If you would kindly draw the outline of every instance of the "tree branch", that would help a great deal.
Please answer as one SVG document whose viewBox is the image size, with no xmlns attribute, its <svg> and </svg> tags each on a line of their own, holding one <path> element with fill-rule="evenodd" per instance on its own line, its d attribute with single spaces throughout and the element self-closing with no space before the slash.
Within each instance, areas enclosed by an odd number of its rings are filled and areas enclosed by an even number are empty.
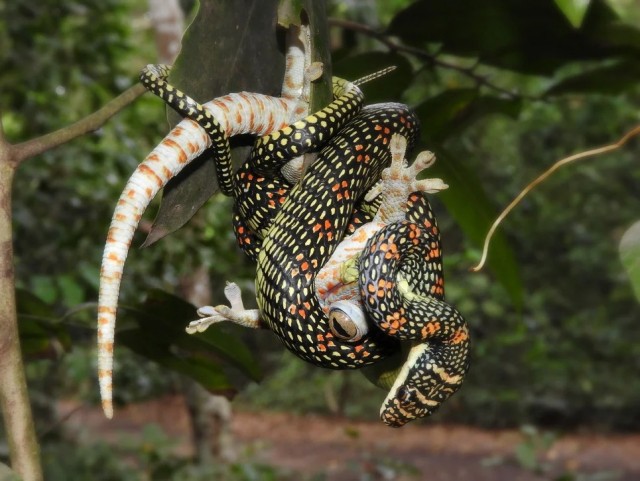
<svg viewBox="0 0 640 481">
<path fill-rule="evenodd" d="M 51 149 L 99 128 L 110 118 L 131 103 L 146 90 L 141 84 L 136 84 L 95 112 L 69 126 L 38 138 L 14 145 L 10 144 L 5 137 L 0 118 L 0 406 L 10 450 L 12 468 L 25 481 L 42 481 L 43 477 L 40 461 L 39 446 L 34 426 L 20 344 L 16 305 L 12 229 L 12 208 L 11 204 L 12 184 L 16 168 L 24 160 Z"/>
<path fill-rule="evenodd" d="M 492 83 L 487 77 L 476 72 L 477 63 L 470 67 L 465 67 L 440 59 L 437 54 L 431 53 L 423 49 L 409 46 L 395 42 L 382 33 L 366 25 L 351 21 L 335 18 L 329 18 L 329 25 L 360 33 L 375 39 L 382 43 L 392 52 L 403 52 L 414 56 L 435 66 L 445 69 L 456 71 L 465 76 L 473 80 L 477 85 L 486 87 L 512 98 L 525 98 L 533 100 L 537 98 L 533 96 L 528 96 Z"/>
<path fill-rule="evenodd" d="M 42 481 L 42 474 L 39 456 L 39 447 L 35 432 L 29 400 L 25 373 L 22 358 L 17 320 L 13 263 L 11 191 L 15 168 L 8 160 L 9 143 L 3 142 L 0 146 L 0 334 L 0 409 L 3 415 L 4 426 L 10 449 L 12 469 L 25 481 Z"/>
<path fill-rule="evenodd" d="M 17 165 L 29 158 L 42 153 L 83 135 L 96 130 L 106 123 L 106 121 L 132 102 L 146 91 L 142 84 L 138 83 L 128 89 L 105 105 L 97 111 L 78 121 L 66 127 L 40 137 L 18 144 L 13 145 L 11 149 L 11 162 Z"/>
</svg>

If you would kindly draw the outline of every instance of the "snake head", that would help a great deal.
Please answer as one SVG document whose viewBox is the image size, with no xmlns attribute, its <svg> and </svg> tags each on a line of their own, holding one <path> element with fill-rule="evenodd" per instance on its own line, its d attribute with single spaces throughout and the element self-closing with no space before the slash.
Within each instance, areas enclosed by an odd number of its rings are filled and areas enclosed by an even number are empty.
<svg viewBox="0 0 640 481">
<path fill-rule="evenodd" d="M 381 408 L 380 414 L 383 422 L 392 427 L 400 427 L 412 420 L 419 419 L 433 414 L 445 400 L 449 398 L 461 385 L 469 364 L 466 359 L 461 359 L 456 365 L 455 373 L 449 373 L 442 367 L 440 346 L 424 342 L 412 347 L 405 362 L 387 396 Z"/>
</svg>

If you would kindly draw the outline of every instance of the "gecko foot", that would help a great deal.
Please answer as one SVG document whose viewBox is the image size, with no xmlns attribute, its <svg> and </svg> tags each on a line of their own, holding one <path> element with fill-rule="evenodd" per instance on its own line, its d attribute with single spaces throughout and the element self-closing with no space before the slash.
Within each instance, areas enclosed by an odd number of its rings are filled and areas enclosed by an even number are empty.
<svg viewBox="0 0 640 481">
<path fill-rule="evenodd" d="M 440 178 L 432 178 L 417 180 L 418 174 L 435 163 L 435 155 L 428 151 L 424 151 L 419 154 L 413 164 L 409 166 L 405 158 L 407 141 L 402 135 L 394 134 L 391 139 L 389 146 L 392 159 L 389 167 L 385 168 L 382 172 L 380 181 L 369 190 L 365 197 L 365 201 L 371 201 L 380 195 L 382 200 L 375 218 L 386 224 L 402 220 L 406 209 L 406 199 L 412 192 L 436 193 L 449 187 Z"/>
<path fill-rule="evenodd" d="M 400 182 L 406 186 L 405 191 L 419 191 L 429 193 L 435 193 L 449 187 L 440 178 L 426 179 L 420 181 L 416 179 L 419 173 L 433 165 L 436 159 L 434 154 L 429 151 L 424 151 L 418 154 L 414 162 L 409 167 L 405 158 L 407 143 L 405 138 L 398 134 L 394 134 L 391 139 L 390 146 L 390 152 L 392 156 L 392 161 L 390 167 L 384 169 L 381 176 L 383 185 L 383 190 L 390 189 L 393 184 Z"/>
<path fill-rule="evenodd" d="M 259 314 L 257 309 L 245 309 L 242 299 L 240 287 L 234 283 L 228 282 L 224 290 L 224 294 L 231 307 L 225 305 L 200 307 L 197 312 L 200 319 L 191 322 L 186 329 L 187 333 L 192 334 L 205 331 L 210 326 L 219 322 L 228 321 L 247 327 L 254 328 L 260 328 Z"/>
</svg>

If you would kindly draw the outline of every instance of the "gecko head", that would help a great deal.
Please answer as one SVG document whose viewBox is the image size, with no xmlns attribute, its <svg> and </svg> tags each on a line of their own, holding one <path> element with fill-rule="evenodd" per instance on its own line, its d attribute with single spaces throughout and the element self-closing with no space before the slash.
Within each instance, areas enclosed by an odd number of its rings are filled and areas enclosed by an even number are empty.
<svg viewBox="0 0 640 481">
<path fill-rule="evenodd" d="M 368 331 L 368 325 L 361 305 L 358 302 L 341 300 L 330 305 L 329 312 L 329 326 L 331 331 L 338 339 L 349 342 L 355 342 L 360 340 Z"/>
</svg>

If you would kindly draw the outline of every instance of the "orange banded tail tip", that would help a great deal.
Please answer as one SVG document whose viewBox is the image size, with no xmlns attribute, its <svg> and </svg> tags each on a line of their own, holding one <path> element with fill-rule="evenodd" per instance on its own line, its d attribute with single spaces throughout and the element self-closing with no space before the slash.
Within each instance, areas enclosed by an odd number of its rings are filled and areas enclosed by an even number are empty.
<svg viewBox="0 0 640 481">
<path fill-rule="evenodd" d="M 114 414 L 112 401 L 103 400 L 102 403 L 102 407 L 105 417 L 109 419 L 112 419 Z"/>
</svg>

